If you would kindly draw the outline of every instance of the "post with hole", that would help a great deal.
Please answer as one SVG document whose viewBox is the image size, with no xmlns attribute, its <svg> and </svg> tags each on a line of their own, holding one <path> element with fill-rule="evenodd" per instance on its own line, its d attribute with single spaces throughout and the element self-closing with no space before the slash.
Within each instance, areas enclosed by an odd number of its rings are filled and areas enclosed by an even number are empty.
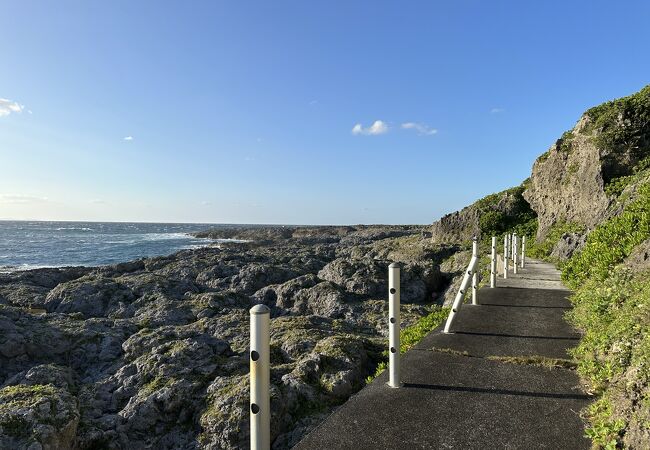
<svg viewBox="0 0 650 450">
<path fill-rule="evenodd" d="M 474 270 L 472 277 L 472 305 L 479 305 L 478 294 L 479 277 L 478 270 Z M 472 259 L 477 259 L 478 261 L 479 256 L 478 243 L 478 239 L 476 236 L 473 238 L 472 251 Z"/>
<path fill-rule="evenodd" d="M 526 235 L 522 236 L 521 253 L 521 268 L 525 268 L 525 259 L 526 241 Z"/>
<path fill-rule="evenodd" d="M 396 263 L 391 263 L 389 267 L 389 338 L 389 386 L 393 388 L 397 388 L 401 386 L 400 379 L 400 266 Z"/>
<path fill-rule="evenodd" d="M 269 341 L 270 309 L 264 305 L 257 305 L 250 309 L 250 449 L 255 450 L 268 450 L 270 446 L 270 347 Z"/>
<path fill-rule="evenodd" d="M 513 270 L 514 274 L 518 274 L 518 250 L 519 252 L 518 245 L 518 237 L 516 233 L 514 233 L 513 236 Z"/>
<path fill-rule="evenodd" d="M 490 278 L 490 287 L 495 289 L 497 281 L 497 248 L 496 250 L 497 243 L 497 239 L 494 235 L 491 240 L 491 255 Z"/>
<path fill-rule="evenodd" d="M 503 261 L 503 278 L 507 280 L 508 274 L 508 238 L 506 233 L 504 236 Z"/>
</svg>

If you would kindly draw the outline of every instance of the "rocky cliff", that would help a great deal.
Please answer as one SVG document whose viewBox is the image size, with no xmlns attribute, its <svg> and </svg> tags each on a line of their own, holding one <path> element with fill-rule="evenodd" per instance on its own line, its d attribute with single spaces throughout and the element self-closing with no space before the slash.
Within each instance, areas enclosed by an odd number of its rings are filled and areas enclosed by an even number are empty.
<svg viewBox="0 0 650 450">
<path fill-rule="evenodd" d="M 509 229 L 526 233 L 535 228 L 537 241 L 543 241 L 553 229 L 564 227 L 581 233 L 567 233 L 566 239 L 573 241 L 566 250 L 558 249 L 557 254 L 566 257 L 581 243 L 585 232 L 621 211 L 624 204 L 634 199 L 635 187 L 650 164 L 650 85 L 637 93 L 589 109 L 580 118 L 574 128 L 566 132 L 543 154 L 534 162 L 531 175 L 521 186 L 487 196 L 459 211 L 446 215 L 432 225 L 431 229 L 433 242 L 450 242 L 465 241 L 476 235 L 498 235 Z"/>
<path fill-rule="evenodd" d="M 539 223 L 537 238 L 543 239 L 554 225 L 567 222 L 580 224 L 589 230 L 616 212 L 609 208 L 620 193 L 621 182 L 644 168 L 650 153 L 650 85 L 637 93 L 590 109 L 582 116 L 573 129 L 565 133 L 541 156 L 534 163 L 529 185 L 523 195 L 538 215 Z"/>
<path fill-rule="evenodd" d="M 463 242 L 470 240 L 475 236 L 480 237 L 498 234 L 535 219 L 536 215 L 522 195 L 527 183 L 498 193 L 489 195 L 466 207 L 459 211 L 447 214 L 431 226 L 432 242 L 436 243 Z"/>
</svg>

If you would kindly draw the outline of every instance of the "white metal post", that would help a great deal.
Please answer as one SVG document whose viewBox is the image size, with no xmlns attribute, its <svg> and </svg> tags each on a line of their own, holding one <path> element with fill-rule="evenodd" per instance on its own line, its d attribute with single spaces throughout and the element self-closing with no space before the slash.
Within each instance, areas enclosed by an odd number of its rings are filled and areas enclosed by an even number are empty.
<svg viewBox="0 0 650 450">
<path fill-rule="evenodd" d="M 518 238 L 517 233 L 513 234 L 513 270 L 514 274 L 518 274 Z"/>
<path fill-rule="evenodd" d="M 525 268 L 525 259 L 526 241 L 526 235 L 522 236 L 522 240 L 521 257 L 521 267 L 524 268 Z"/>
<path fill-rule="evenodd" d="M 467 269 L 462 280 L 459 290 L 456 296 L 450 313 L 445 324 L 444 333 L 449 333 L 452 324 L 456 314 L 460 308 L 470 281 L 475 270 L 478 264 L 478 258 L 472 257 Z"/>
<path fill-rule="evenodd" d="M 267 306 L 259 304 L 250 309 L 250 439 L 250 449 L 255 450 L 270 450 L 270 346 L 269 342 L 270 310 Z"/>
<path fill-rule="evenodd" d="M 397 388 L 401 386 L 400 379 L 400 266 L 396 263 L 391 263 L 389 267 L 389 361 L 389 381 L 388 383 L 390 387 Z"/>
<path fill-rule="evenodd" d="M 497 243 L 497 239 L 494 235 L 491 240 L 491 255 L 490 284 L 491 288 L 495 288 L 497 281 L 497 252 L 496 247 Z"/>
<path fill-rule="evenodd" d="M 479 278 L 478 270 L 474 270 L 472 278 L 472 305 L 478 305 L 479 303 L 478 296 L 478 292 Z M 479 257 L 478 242 L 478 238 L 474 236 L 472 247 L 472 259 L 478 259 Z"/>
<path fill-rule="evenodd" d="M 503 263 L 503 278 L 507 280 L 508 274 L 508 237 L 506 233 L 504 236 Z"/>
</svg>

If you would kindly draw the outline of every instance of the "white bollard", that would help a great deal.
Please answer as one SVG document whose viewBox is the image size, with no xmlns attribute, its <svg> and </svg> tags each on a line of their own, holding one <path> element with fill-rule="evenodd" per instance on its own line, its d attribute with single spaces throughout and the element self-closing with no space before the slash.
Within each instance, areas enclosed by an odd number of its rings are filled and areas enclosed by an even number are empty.
<svg viewBox="0 0 650 450">
<path fill-rule="evenodd" d="M 507 280 L 508 274 L 508 239 L 507 235 L 508 234 L 504 235 L 504 240 L 503 261 L 503 278 Z"/>
<path fill-rule="evenodd" d="M 514 274 L 518 274 L 518 238 L 517 233 L 513 234 L 513 270 Z"/>
<path fill-rule="evenodd" d="M 490 284 L 491 288 L 495 288 L 497 281 L 497 253 L 496 248 L 497 242 L 497 238 L 493 235 L 491 242 L 491 263 L 490 280 Z"/>
<path fill-rule="evenodd" d="M 472 277 L 472 305 L 478 305 L 479 303 L 478 296 L 478 292 L 479 278 L 478 270 L 475 270 Z M 474 237 L 472 247 L 472 258 L 478 259 L 479 255 L 478 245 L 478 241 L 477 237 Z"/>
<path fill-rule="evenodd" d="M 526 235 L 522 236 L 522 240 L 521 257 L 521 268 L 525 268 L 525 260 L 526 240 Z"/>
<path fill-rule="evenodd" d="M 389 381 L 388 383 L 390 387 L 395 388 L 401 387 L 400 378 L 400 266 L 396 263 L 391 263 L 389 267 Z"/>
<path fill-rule="evenodd" d="M 460 308 L 470 281 L 475 270 L 478 264 L 478 258 L 472 257 L 467 269 L 462 280 L 460 288 L 456 296 L 450 313 L 445 324 L 444 333 L 449 333 L 452 324 L 456 314 Z"/>
<path fill-rule="evenodd" d="M 255 450 L 268 450 L 270 446 L 270 347 L 269 341 L 270 309 L 264 305 L 257 305 L 250 309 L 250 439 L 250 449 Z"/>
</svg>

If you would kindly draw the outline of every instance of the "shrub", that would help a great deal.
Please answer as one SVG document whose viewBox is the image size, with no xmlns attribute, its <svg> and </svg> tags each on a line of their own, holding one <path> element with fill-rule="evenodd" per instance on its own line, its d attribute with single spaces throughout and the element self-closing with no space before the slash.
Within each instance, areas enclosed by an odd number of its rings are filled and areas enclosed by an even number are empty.
<svg viewBox="0 0 650 450">
<path fill-rule="evenodd" d="M 597 226 L 589 235 L 585 246 L 582 250 L 563 265 L 562 278 L 570 287 L 575 288 L 583 281 L 587 279 L 604 280 L 615 265 L 621 263 L 630 253 L 634 247 L 650 237 L 650 183 L 639 187 L 638 196 L 634 201 L 627 205 L 620 215 L 613 217 Z"/>
</svg>

